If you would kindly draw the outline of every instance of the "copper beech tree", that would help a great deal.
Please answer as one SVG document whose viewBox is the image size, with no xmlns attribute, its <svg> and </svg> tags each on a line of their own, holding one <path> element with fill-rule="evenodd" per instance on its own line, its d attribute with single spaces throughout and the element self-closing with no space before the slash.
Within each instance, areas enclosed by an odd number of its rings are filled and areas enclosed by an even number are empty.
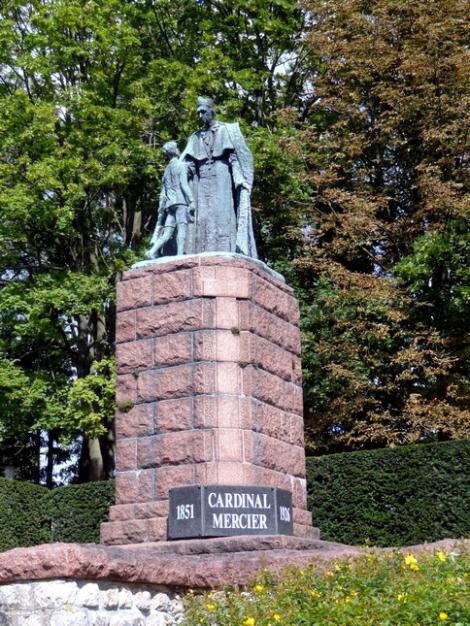
<svg viewBox="0 0 470 626">
<path fill-rule="evenodd" d="M 470 370 L 469 366 L 470 260 L 470 6 L 468 0 L 303 0 L 310 24 L 307 40 L 313 54 L 318 56 L 320 71 L 311 77 L 310 116 L 316 120 L 304 132 L 309 181 L 315 191 L 305 235 L 305 252 L 297 264 L 302 280 L 306 413 L 310 447 L 316 451 L 392 445 L 410 442 L 470 436 Z"/>
</svg>

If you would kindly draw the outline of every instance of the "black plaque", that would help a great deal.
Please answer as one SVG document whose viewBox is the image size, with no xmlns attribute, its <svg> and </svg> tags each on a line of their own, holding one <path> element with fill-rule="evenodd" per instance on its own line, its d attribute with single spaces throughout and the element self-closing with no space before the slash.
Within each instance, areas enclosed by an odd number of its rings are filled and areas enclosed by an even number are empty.
<svg viewBox="0 0 470 626">
<path fill-rule="evenodd" d="M 210 537 L 244 535 L 293 534 L 292 494 L 288 491 L 270 487 L 254 486 L 238 486 L 203 485 L 174 488 L 170 490 L 169 525 L 169 539 L 176 539 L 194 537 Z"/>
<path fill-rule="evenodd" d="M 293 535 L 293 520 L 292 497 L 292 493 L 289 491 L 281 489 L 276 489 L 276 507 L 278 530 L 279 534 Z"/>
<path fill-rule="evenodd" d="M 186 486 L 184 487 L 174 488 L 169 490 L 169 516 L 168 521 L 169 537 L 173 539 L 202 536 L 202 509 L 201 494 L 202 486 Z"/>
</svg>

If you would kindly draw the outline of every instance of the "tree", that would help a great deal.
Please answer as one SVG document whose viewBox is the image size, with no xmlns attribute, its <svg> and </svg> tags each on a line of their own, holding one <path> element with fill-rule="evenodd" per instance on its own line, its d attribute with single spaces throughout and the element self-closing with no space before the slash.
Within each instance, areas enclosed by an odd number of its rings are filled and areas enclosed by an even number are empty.
<svg viewBox="0 0 470 626">
<path fill-rule="evenodd" d="M 469 53 L 470 14 L 465 0 L 441 0 L 406 2 L 399 0 L 304 0 L 310 19 L 309 45 L 319 59 L 322 72 L 312 77 L 314 103 L 311 110 L 325 112 L 318 122 L 305 131 L 304 140 L 312 146 L 309 154 L 310 182 L 315 189 L 304 255 L 299 264 L 310 277 L 310 289 L 304 292 L 307 415 L 313 449 L 326 450 L 351 447 L 392 445 L 405 442 L 468 436 L 470 432 L 468 343 L 470 175 Z"/>
<path fill-rule="evenodd" d="M 51 485 L 58 440 L 72 442 L 79 433 L 83 440 L 78 477 L 82 480 L 109 477 L 113 468 L 112 401 L 112 366 L 115 315 L 114 288 L 117 275 L 139 257 L 156 220 L 155 208 L 163 160 L 157 147 L 168 139 L 186 137 L 195 127 L 194 104 L 197 93 L 209 93 L 222 103 L 221 117 L 241 120 L 260 167 L 254 205 L 263 233 L 265 257 L 275 261 L 296 253 L 302 219 L 288 210 L 291 202 L 305 199 L 305 185 L 299 183 L 294 171 L 302 169 L 301 157 L 292 138 L 306 109 L 301 90 L 311 58 L 300 40 L 304 16 L 291 0 L 200 1 L 174 0 L 5 0 L 0 10 L 0 274 L 0 387 L 7 399 L 0 413 L 0 437 L 4 446 L 15 447 L 33 436 L 36 467 L 41 436 L 48 441 L 47 483 Z"/>
</svg>

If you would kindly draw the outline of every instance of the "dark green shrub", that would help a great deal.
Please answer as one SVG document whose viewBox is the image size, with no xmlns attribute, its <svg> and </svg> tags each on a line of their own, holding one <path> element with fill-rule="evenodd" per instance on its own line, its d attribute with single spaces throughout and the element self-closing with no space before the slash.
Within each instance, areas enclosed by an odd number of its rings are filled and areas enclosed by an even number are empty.
<svg viewBox="0 0 470 626">
<path fill-rule="evenodd" d="M 101 482 L 93 482 L 77 485 L 71 485 L 57 488 L 49 492 L 49 503 L 52 541 L 59 542 L 98 543 L 99 539 L 100 524 L 107 520 L 109 509 L 114 500 L 114 481 L 105 481 Z"/>
<path fill-rule="evenodd" d="M 109 509 L 114 499 L 114 481 L 97 482 L 61 487 L 50 491 L 44 487 L 22 481 L 0 478 L 0 551 L 51 542 L 73 542 L 88 543 L 99 542 L 99 531 L 101 522 L 106 521 Z"/>
<path fill-rule="evenodd" d="M 470 536 L 470 441 L 463 440 L 436 444 L 403 446 L 398 448 L 337 454 L 307 459 L 309 509 L 313 512 L 315 525 L 320 527 L 322 539 L 351 544 L 362 544 L 366 542 L 380 546 L 407 545 L 438 540 L 447 537 L 458 538 Z"/>
<path fill-rule="evenodd" d="M 20 546 L 29 546 L 50 541 L 49 523 L 47 499 L 49 491 L 44 487 L 27 482 L 0 478 L 0 551 L 6 550 Z"/>
</svg>

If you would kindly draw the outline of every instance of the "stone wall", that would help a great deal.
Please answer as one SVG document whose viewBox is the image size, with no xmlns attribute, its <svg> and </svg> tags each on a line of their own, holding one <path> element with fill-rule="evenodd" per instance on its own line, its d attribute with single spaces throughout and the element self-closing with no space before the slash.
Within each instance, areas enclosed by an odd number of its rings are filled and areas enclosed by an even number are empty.
<svg viewBox="0 0 470 626">
<path fill-rule="evenodd" d="M 173 592 L 164 592 L 155 588 L 135 585 L 120 585 L 103 582 L 52 580 L 48 581 L 8 584 L 0 586 L 0 626 L 167 626 L 181 624 L 183 620 L 183 608 L 181 598 Z"/>
</svg>

